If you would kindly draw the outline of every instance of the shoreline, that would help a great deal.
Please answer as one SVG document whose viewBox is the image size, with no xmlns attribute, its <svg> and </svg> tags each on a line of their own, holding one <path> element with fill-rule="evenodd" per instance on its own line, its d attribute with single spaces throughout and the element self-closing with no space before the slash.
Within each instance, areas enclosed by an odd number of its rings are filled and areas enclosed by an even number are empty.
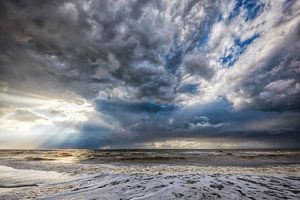
<svg viewBox="0 0 300 200">
<path fill-rule="evenodd" d="M 92 158 L 90 152 L 78 150 L 73 152 L 60 150 L 61 151 L 38 151 L 28 153 L 27 151 L 17 153 L 0 151 L 0 199 L 49 199 L 53 200 L 86 199 L 105 199 L 114 200 L 127 199 L 136 200 L 141 199 L 145 200 L 168 199 L 261 199 L 298 199 L 300 179 L 300 164 L 289 164 L 294 159 L 298 159 L 299 153 L 287 153 L 275 156 L 273 152 L 262 154 L 258 152 L 234 153 L 230 155 L 223 152 L 209 152 L 198 154 L 184 152 L 188 159 L 210 158 L 215 159 L 221 158 L 230 160 L 246 157 L 246 164 L 252 161 L 256 162 L 266 159 L 273 162 L 282 158 L 290 162 L 286 164 L 283 159 L 281 165 L 253 166 L 224 166 L 208 165 L 210 160 L 204 161 L 208 166 L 194 165 L 185 165 L 185 159 L 176 160 L 177 153 L 152 153 L 136 152 L 127 154 L 111 152 L 100 157 L 104 154 L 96 154 Z M 111 162 L 105 164 L 94 162 L 101 158 L 104 162 L 107 157 L 118 158 L 118 165 Z M 141 164 L 129 158 L 130 163 L 123 158 L 139 157 L 146 156 Z M 158 163 L 153 161 L 152 156 L 162 158 L 166 157 L 169 159 L 160 159 Z M 169 163 L 170 159 L 175 162 Z"/>
</svg>

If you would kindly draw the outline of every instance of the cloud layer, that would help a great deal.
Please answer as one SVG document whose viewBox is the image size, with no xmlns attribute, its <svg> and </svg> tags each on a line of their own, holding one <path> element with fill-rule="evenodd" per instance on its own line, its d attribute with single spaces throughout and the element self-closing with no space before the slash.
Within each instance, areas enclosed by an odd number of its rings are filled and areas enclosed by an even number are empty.
<svg viewBox="0 0 300 200">
<path fill-rule="evenodd" d="M 26 147 L 81 147 L 85 148 L 122 147 L 150 147 L 161 142 L 180 139 L 199 140 L 229 141 L 236 143 L 235 147 L 247 143 L 249 147 L 257 141 L 263 141 L 266 147 L 300 147 L 299 123 L 300 117 L 300 25 L 300 1 L 243 0 L 213 1 L 163 1 L 149 0 L 111 1 L 107 0 L 69 1 L 0 1 L 0 120 L 0 141 L 6 149 L 22 144 Z"/>
</svg>

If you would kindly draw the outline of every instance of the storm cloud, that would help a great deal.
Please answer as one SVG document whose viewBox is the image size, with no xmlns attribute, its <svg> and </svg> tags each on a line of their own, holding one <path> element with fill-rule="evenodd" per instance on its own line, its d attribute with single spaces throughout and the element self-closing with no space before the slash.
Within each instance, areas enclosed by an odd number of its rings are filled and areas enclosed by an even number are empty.
<svg viewBox="0 0 300 200">
<path fill-rule="evenodd" d="M 22 139 L 29 142 L 40 141 L 31 147 L 75 147 L 88 148 L 141 147 L 156 142 L 178 139 L 209 139 L 222 138 L 235 141 L 238 145 L 242 141 L 254 142 L 261 139 L 265 141 L 267 147 L 300 147 L 299 123 L 300 117 L 300 3 L 296 1 L 243 0 L 215 1 L 196 1 L 118 0 L 58 1 L 16 0 L 0 2 L 0 121 L 0 141 L 7 147 L 19 145 L 18 135 L 22 134 Z M 22 128 L 16 128 L 18 122 Z"/>
</svg>

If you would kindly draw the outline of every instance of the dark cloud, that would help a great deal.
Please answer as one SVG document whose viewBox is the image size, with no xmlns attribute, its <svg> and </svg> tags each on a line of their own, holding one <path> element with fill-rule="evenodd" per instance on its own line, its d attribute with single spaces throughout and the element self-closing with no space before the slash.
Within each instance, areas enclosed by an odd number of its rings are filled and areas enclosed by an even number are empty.
<svg viewBox="0 0 300 200">
<path fill-rule="evenodd" d="M 203 78 L 208 80 L 211 79 L 214 73 L 213 69 L 209 66 L 207 59 L 204 55 L 192 55 L 188 54 L 190 55 L 186 55 L 184 62 L 185 69 L 187 72 L 188 73 L 194 75 L 198 75 Z"/>
<path fill-rule="evenodd" d="M 25 94 L 41 94 L 48 97 L 62 98 L 79 106 L 83 104 L 74 98 L 79 96 L 88 101 L 95 107 L 95 113 L 89 115 L 87 121 L 76 124 L 76 133 L 70 135 L 65 141 L 58 144 L 53 141 L 43 146 L 52 146 L 92 148 L 117 145 L 127 145 L 178 138 L 204 138 L 225 137 L 252 141 L 259 137 L 275 142 L 280 138 L 298 139 L 297 130 L 299 130 L 300 68 L 299 46 L 300 30 L 297 13 L 299 6 L 295 1 L 283 2 L 281 7 L 274 11 L 272 2 L 264 3 L 257 1 L 251 4 L 244 1 L 226 2 L 189 0 L 181 1 L 137 0 L 122 1 L 100 0 L 78 1 L 47 1 L 29 0 L 7 1 L 0 1 L 0 94 L 5 104 L 0 101 L 1 107 L 9 107 L 10 97 L 2 95 L 9 90 L 21 91 Z M 38 116 L 29 108 L 25 110 L 16 107 L 13 118 L 19 121 L 37 120 Z M 51 109 L 50 114 L 63 118 L 62 110 Z M 66 97 L 66 91 L 76 94 Z M 276 41 L 272 38 L 278 37 Z"/>
<path fill-rule="evenodd" d="M 300 44 L 300 39 L 299 30 L 296 29 L 291 35 L 290 40 L 285 43 L 275 52 L 261 64 L 263 66 L 260 70 L 254 71 L 247 76 L 244 80 L 240 88 L 248 93 L 253 99 L 252 105 L 257 108 L 263 110 L 283 111 L 288 110 L 299 110 L 300 100 L 300 56 L 296 52 L 300 52 L 299 42 Z"/>
<path fill-rule="evenodd" d="M 120 83 L 137 88 L 137 96 L 143 96 L 159 100 L 173 98 L 172 94 L 165 95 L 166 90 L 172 91 L 174 78 L 158 67 L 164 62 L 157 54 L 158 51 L 166 51 L 171 41 L 172 34 L 164 16 L 159 14 L 153 16 L 159 9 L 163 9 L 163 5 L 154 1 L 133 1 L 126 3 L 120 3 L 113 5 L 108 1 L 79 2 L 75 1 L 51 2 L 39 3 L 35 1 L 21 1 L 23 3 L 3 2 L 1 7 L 7 11 L 2 13 L 2 34 L 1 39 L 5 60 L 0 70 L 9 73 L 9 78 L 20 79 L 21 73 L 30 76 L 35 73 L 35 77 L 23 77 L 27 82 L 45 80 L 54 84 L 57 80 L 66 87 L 70 87 L 85 96 L 90 97 L 97 95 L 96 91 L 102 89 L 101 85 L 95 83 L 102 82 L 108 82 L 113 87 L 118 87 Z M 146 66 L 142 69 L 138 67 L 139 63 L 152 66 L 152 71 L 148 70 Z M 142 78 L 140 73 L 144 73 L 146 78 Z M 156 87 L 161 87 L 155 94 Z M 7 80 L 3 75 L 2 79 Z M 18 5 L 22 9 L 17 9 Z"/>
<path fill-rule="evenodd" d="M 204 107 L 201 104 L 190 107 L 180 108 L 168 105 L 155 105 L 147 103 L 113 102 L 98 102 L 101 112 L 108 113 L 113 119 L 122 124 L 123 129 L 115 128 L 116 129 L 107 128 L 98 124 L 94 124 L 88 123 L 83 126 L 81 132 L 70 137 L 62 144 L 63 147 L 72 147 L 72 146 L 84 148 L 89 147 L 95 148 L 100 147 L 120 147 L 136 145 L 140 143 L 162 141 L 176 139 L 210 139 L 219 138 L 224 141 L 234 141 L 238 143 L 259 141 L 268 143 L 272 146 L 275 142 L 276 147 L 294 147 L 299 145 L 299 137 L 298 133 L 299 125 L 298 120 L 300 116 L 299 113 L 287 112 L 282 113 L 274 112 L 252 111 L 236 111 L 232 108 L 230 103 L 223 99 L 219 101 L 208 104 Z"/>
</svg>

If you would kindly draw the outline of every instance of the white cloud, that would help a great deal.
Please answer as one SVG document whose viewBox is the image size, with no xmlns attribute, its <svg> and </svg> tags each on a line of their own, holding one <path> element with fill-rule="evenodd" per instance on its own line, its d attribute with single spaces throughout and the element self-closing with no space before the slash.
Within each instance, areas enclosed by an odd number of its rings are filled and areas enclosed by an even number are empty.
<svg viewBox="0 0 300 200">
<path fill-rule="evenodd" d="M 295 39 L 300 18 L 296 9 L 300 10 L 300 3 L 296 2 L 288 16 L 284 11 L 283 3 L 279 1 L 269 1 L 265 3 L 264 12 L 256 18 L 245 22 L 243 18 L 243 14 L 238 15 L 231 23 L 227 24 L 226 20 L 214 23 L 209 37 L 208 50 L 206 54 L 210 64 L 210 68 L 215 69 L 215 74 L 210 81 L 197 80 L 201 88 L 198 96 L 190 96 L 177 99 L 186 105 L 191 105 L 200 102 L 208 102 L 213 101 L 222 96 L 227 98 L 233 104 L 236 109 L 247 108 L 245 107 L 253 106 L 254 98 L 250 92 L 245 89 L 243 85 L 247 79 L 251 79 L 251 75 L 255 79 L 262 75 L 261 70 L 265 69 L 272 62 L 273 56 L 283 49 L 289 47 L 290 43 L 297 43 L 300 41 Z M 222 66 L 218 61 L 225 53 L 226 49 L 234 46 L 234 39 L 239 37 L 242 42 L 256 34 L 259 34 L 259 37 L 253 41 L 239 57 L 235 64 L 231 67 L 227 68 Z M 232 4 L 227 6 L 220 6 L 224 17 L 229 10 L 232 10 Z M 289 48 L 286 53 L 295 51 L 295 49 Z M 296 93 L 298 93 L 297 89 L 289 88 Z M 281 23 L 283 19 L 285 22 Z"/>
</svg>

